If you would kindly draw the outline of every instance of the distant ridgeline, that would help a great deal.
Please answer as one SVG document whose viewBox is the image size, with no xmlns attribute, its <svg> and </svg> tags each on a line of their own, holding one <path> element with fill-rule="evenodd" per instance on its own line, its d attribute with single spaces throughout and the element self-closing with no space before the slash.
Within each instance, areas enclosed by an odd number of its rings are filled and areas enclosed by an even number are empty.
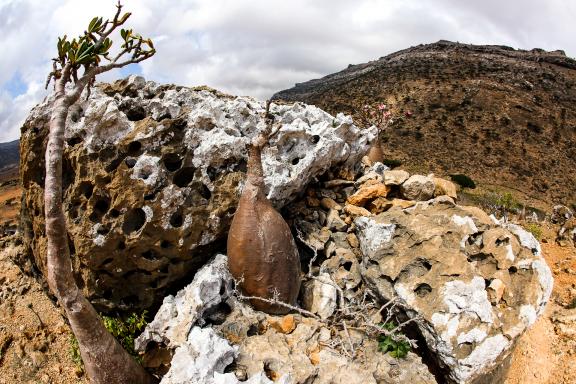
<svg viewBox="0 0 576 384">
<path fill-rule="evenodd" d="M 15 140 L 15 141 L 3 143 L 0 143 L 0 169 L 7 167 L 13 166 L 17 166 L 19 161 L 19 140 Z"/>
<path fill-rule="evenodd" d="M 415 172 L 434 172 L 439 175 L 464 174 L 484 184 L 517 189 L 532 197 L 552 203 L 576 204 L 576 191 L 573 187 L 574 170 L 576 166 L 576 94 L 576 60 L 568 58 L 562 50 L 548 52 L 541 49 L 519 50 L 504 46 L 462 44 L 442 40 L 436 43 L 412 47 L 366 63 L 355 65 L 325 77 L 301 83 L 290 89 L 276 93 L 272 98 L 313 104 L 333 114 L 340 112 L 356 114 L 366 103 L 383 102 L 390 108 L 394 123 L 379 136 L 386 157 Z"/>
</svg>

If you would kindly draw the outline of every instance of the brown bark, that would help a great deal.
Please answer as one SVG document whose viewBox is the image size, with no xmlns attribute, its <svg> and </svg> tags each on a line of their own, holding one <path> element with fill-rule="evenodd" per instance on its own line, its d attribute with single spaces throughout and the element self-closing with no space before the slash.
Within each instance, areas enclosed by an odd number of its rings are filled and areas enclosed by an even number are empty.
<svg viewBox="0 0 576 384">
<path fill-rule="evenodd" d="M 295 306 L 300 287 L 300 275 L 301 269 L 298 251 L 289 227 L 282 217 L 274 208 L 265 195 L 261 157 L 262 138 L 258 138 L 249 148 L 248 166 L 246 183 L 228 235 L 227 249 L 230 270 L 235 279 L 241 282 L 240 287 L 247 296 L 254 296 L 269 299 L 274 298 L 279 301 Z M 272 314 L 282 314 L 288 312 L 289 308 L 257 300 L 251 300 L 251 304 L 257 309 Z"/>
<path fill-rule="evenodd" d="M 93 383 L 103 384 L 120 383 L 154 383 L 158 381 L 148 373 L 129 355 L 112 335 L 107 331 L 97 313 L 78 287 L 74 279 L 67 240 L 66 222 L 62 206 L 62 163 L 65 123 L 69 108 L 78 98 L 87 82 L 78 81 L 70 97 L 65 94 L 65 85 L 70 75 L 70 66 L 65 66 L 61 77 L 56 83 L 54 104 L 50 124 L 50 129 L 46 154 L 45 205 L 46 231 L 48 244 L 47 255 L 47 278 L 49 286 L 66 312 L 73 332 L 77 339 L 87 375 Z"/>
</svg>

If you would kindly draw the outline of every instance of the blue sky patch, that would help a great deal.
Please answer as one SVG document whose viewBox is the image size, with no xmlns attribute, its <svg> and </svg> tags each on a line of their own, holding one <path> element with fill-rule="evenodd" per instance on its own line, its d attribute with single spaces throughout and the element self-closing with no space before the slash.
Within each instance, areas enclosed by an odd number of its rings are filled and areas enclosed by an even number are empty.
<svg viewBox="0 0 576 384">
<path fill-rule="evenodd" d="M 9 93 L 11 97 L 16 97 L 19 95 L 26 93 L 27 89 L 27 85 L 23 80 L 19 72 L 18 71 L 14 73 L 11 79 L 6 82 L 1 88 L 5 89 Z"/>
</svg>

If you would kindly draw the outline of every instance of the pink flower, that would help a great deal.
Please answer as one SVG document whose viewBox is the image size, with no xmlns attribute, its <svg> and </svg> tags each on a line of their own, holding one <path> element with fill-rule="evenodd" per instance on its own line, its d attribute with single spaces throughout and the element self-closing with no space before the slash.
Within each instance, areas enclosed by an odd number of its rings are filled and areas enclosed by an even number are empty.
<svg viewBox="0 0 576 384">
<path fill-rule="evenodd" d="M 379 104 L 378 107 L 379 110 L 383 110 L 386 109 L 386 105 L 384 104 Z"/>
</svg>

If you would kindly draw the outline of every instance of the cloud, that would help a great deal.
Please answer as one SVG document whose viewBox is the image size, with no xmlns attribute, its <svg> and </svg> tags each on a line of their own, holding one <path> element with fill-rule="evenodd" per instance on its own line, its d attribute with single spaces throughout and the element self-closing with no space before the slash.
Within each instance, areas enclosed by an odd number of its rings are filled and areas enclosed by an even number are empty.
<svg viewBox="0 0 576 384">
<path fill-rule="evenodd" d="M 313 2 L 302 0 L 283 1 L 263 0 L 131 0 L 124 5 L 133 14 L 128 23 L 144 35 L 153 37 L 158 52 L 153 58 L 136 67 L 102 75 L 99 80 L 110 81 L 132 71 L 143 74 L 147 79 L 192 86 L 205 84 L 230 93 L 266 98 L 275 92 L 292 86 L 296 83 L 323 76 L 345 68 L 349 64 L 363 63 L 411 46 L 443 39 L 478 44 L 503 44 L 525 49 L 539 47 L 549 50 L 564 49 L 570 57 L 576 55 L 576 44 L 573 40 L 576 14 L 576 4 L 563 0 L 538 1 L 534 0 L 487 0 L 480 2 L 453 0 L 388 1 L 380 0 L 317 0 Z M 93 15 L 113 16 L 115 1 L 46 0 L 41 2 L 30 0 L 0 0 L 0 34 L 0 51 L 4 53 L 0 66 L 0 141 L 16 138 L 21 124 L 31 106 L 45 95 L 41 90 L 54 53 L 56 37 L 65 33 L 70 36 L 80 34 Z M 13 89 L 27 90 L 17 96 Z M 14 78 L 21 82 L 15 87 Z"/>
</svg>

